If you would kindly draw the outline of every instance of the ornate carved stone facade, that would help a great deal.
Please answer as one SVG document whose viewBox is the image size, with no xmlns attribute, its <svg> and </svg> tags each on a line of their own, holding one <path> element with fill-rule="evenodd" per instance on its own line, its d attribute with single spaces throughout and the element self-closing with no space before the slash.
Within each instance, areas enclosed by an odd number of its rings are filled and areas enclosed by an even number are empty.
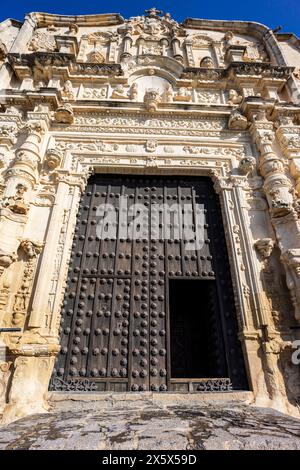
<svg viewBox="0 0 300 470">
<path fill-rule="evenodd" d="M 18 327 L 21 331 L 1 333 L 1 343 L 6 351 L 6 359 L 0 358 L 0 405 L 4 423 L 47 408 L 47 390 L 56 354 L 59 350 L 59 323 L 79 199 L 91 173 L 199 175 L 212 177 L 221 204 L 239 325 L 239 338 L 242 344 L 249 381 L 255 403 L 276 408 L 295 415 L 299 414 L 300 394 L 300 370 L 291 361 L 293 341 L 299 338 L 300 328 L 300 41 L 292 35 L 276 34 L 258 23 L 188 19 L 179 25 L 171 16 L 152 8 L 142 16 L 125 19 L 116 14 L 68 17 L 35 13 L 28 14 L 23 23 L 8 20 L 1 24 L 0 39 L 1 59 L 0 150 L 0 284 L 0 328 Z"/>
</svg>

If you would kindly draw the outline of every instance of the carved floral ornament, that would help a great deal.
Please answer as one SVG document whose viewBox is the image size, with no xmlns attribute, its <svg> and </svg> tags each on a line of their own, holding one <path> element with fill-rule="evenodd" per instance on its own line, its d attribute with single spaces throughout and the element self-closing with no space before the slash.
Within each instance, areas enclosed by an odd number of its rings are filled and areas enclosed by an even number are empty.
<svg viewBox="0 0 300 470">
<path fill-rule="evenodd" d="M 244 146 L 226 147 L 216 147 L 204 145 L 203 146 L 191 145 L 186 145 L 182 146 L 178 145 L 164 145 L 162 150 L 166 153 L 182 153 L 202 156 L 202 158 L 206 156 L 221 157 L 233 157 L 239 159 L 246 159 L 241 165 L 247 166 L 247 173 L 253 170 L 256 165 L 256 161 L 254 157 L 246 156 L 247 150 Z M 95 140 L 96 141 L 81 142 L 70 142 L 58 141 L 55 149 L 48 149 L 46 156 L 46 162 L 48 158 L 47 156 L 49 151 L 50 158 L 53 155 L 61 158 L 61 152 L 67 150 L 83 153 L 84 152 L 91 153 L 95 152 L 108 153 L 131 153 L 141 151 L 143 147 L 137 144 L 120 144 Z M 144 149 L 148 152 L 155 152 L 159 147 L 159 142 L 155 139 L 148 139 L 144 145 Z"/>
<path fill-rule="evenodd" d="M 36 31 L 33 37 L 28 46 L 29 51 L 36 51 L 55 52 L 57 49 L 56 42 L 54 37 L 55 36 L 49 33 L 51 32 L 41 30 L 37 30 L 39 31 Z"/>
<path fill-rule="evenodd" d="M 126 132 L 130 132 L 129 128 L 135 131 L 140 128 L 144 132 L 146 128 L 153 128 L 157 133 L 159 129 L 175 129 L 176 132 L 181 129 L 194 130 L 214 130 L 218 131 L 227 128 L 227 118 L 214 118 L 208 117 L 187 119 L 177 118 L 176 117 L 170 118 L 160 116 L 150 117 L 147 115 L 136 117 L 131 115 L 113 116 L 110 117 L 99 115 L 99 113 L 79 113 L 75 115 L 74 123 L 83 126 L 98 126 L 110 128 L 112 132 L 115 128 L 119 132 L 126 127 Z M 149 95 L 149 100 L 155 100 L 157 97 L 156 93 Z"/>
</svg>

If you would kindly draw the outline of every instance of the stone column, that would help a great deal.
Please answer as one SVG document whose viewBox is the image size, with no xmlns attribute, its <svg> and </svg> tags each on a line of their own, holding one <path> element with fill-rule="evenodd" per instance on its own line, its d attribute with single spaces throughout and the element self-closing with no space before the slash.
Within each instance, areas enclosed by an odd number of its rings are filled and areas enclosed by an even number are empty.
<svg viewBox="0 0 300 470">
<path fill-rule="evenodd" d="M 28 134 L 24 142 L 15 152 L 15 158 L 11 166 L 5 175 L 5 188 L 3 202 L 0 212 L 0 273 L 12 263 L 16 258 L 16 253 L 28 219 L 28 214 L 29 208 L 26 191 L 32 190 L 38 179 L 38 171 L 37 167 L 40 160 L 40 144 L 45 130 L 43 126 L 40 122 L 30 122 L 24 127 Z"/>
<path fill-rule="evenodd" d="M 168 40 L 165 38 L 164 38 L 160 40 L 160 43 L 162 47 L 162 54 L 163 56 L 167 56 L 168 55 L 167 51 L 169 44 Z"/>
<path fill-rule="evenodd" d="M 18 130 L 21 125 L 21 121 L 20 114 L 17 109 L 13 108 L 7 108 L 6 112 L 0 114 L 0 171 L 1 171 L 7 168 L 12 158 L 12 150 L 13 146 L 17 141 L 17 136 Z M 0 190 L 1 196 L 4 189 L 3 181 L 3 172 L 0 181 L 1 188 Z"/>
<path fill-rule="evenodd" d="M 281 148 L 283 153 L 289 162 L 289 166 L 291 174 L 295 180 L 295 187 L 298 199 L 300 204 L 300 126 L 294 124 L 293 116 L 287 115 L 278 115 L 278 122 L 279 126 L 277 128 L 276 135 Z"/>
<path fill-rule="evenodd" d="M 275 138 L 274 127 L 272 122 L 268 121 L 265 110 L 261 110 L 254 117 L 250 130 L 251 131 L 260 153 L 259 166 L 260 172 L 264 179 L 264 183 L 263 187 L 269 204 L 271 216 L 273 218 L 283 217 L 291 213 L 293 209 L 293 205 L 292 184 L 290 180 L 284 172 L 284 168 L 282 160 L 273 150 L 273 145 Z"/>
<path fill-rule="evenodd" d="M 27 137 L 22 145 L 15 151 L 15 159 L 11 168 L 6 175 L 6 188 L 4 196 L 9 197 L 15 193 L 16 186 L 20 184 L 24 185 L 27 189 L 32 189 L 38 180 L 38 164 L 41 160 L 40 149 L 42 141 L 42 137 L 45 132 L 45 127 L 43 123 L 39 121 L 30 121 L 21 129 L 27 132 Z"/>
<path fill-rule="evenodd" d="M 253 121 L 250 130 L 260 152 L 259 167 L 264 180 L 263 188 L 268 201 L 272 224 L 275 230 L 276 236 L 281 253 L 281 259 L 285 267 L 286 273 L 287 285 L 290 291 L 295 311 L 295 318 L 300 323 L 300 224 L 295 206 L 294 193 L 292 181 L 285 172 L 282 159 L 277 155 L 273 149 L 273 143 L 275 139 L 274 126 L 272 122 L 268 121 L 265 110 L 261 110 L 254 114 Z"/>
<path fill-rule="evenodd" d="M 172 42 L 173 54 L 174 59 L 178 60 L 178 61 L 182 62 L 183 58 L 183 54 L 182 53 L 179 39 L 175 37 L 176 38 L 173 38 L 171 42 Z"/>
<path fill-rule="evenodd" d="M 124 36 L 123 43 L 123 47 L 122 58 L 131 57 L 132 53 L 131 55 L 132 38 L 130 34 L 128 33 Z"/>
</svg>

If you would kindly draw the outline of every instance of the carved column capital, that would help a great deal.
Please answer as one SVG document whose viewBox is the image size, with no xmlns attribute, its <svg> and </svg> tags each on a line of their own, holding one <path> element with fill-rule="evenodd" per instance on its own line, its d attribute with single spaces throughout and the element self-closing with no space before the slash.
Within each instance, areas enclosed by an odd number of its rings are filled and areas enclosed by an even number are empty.
<svg viewBox="0 0 300 470">
<path fill-rule="evenodd" d="M 233 188 L 233 181 L 229 178 L 231 177 L 221 177 L 219 173 L 217 172 L 212 172 L 212 179 L 214 183 L 214 188 L 217 194 L 219 194 L 227 190 L 232 190 Z"/>
<path fill-rule="evenodd" d="M 3 121 L 0 125 L 0 144 L 3 144 L 8 146 L 6 147 L 10 147 L 15 144 L 17 139 L 18 127 L 13 123 L 3 123 Z"/>
<path fill-rule="evenodd" d="M 27 139 L 34 138 L 35 138 L 40 142 L 41 142 L 42 136 L 45 134 L 46 130 L 45 125 L 43 121 L 29 121 L 25 123 L 25 124 L 20 130 L 20 132 L 24 133 L 25 131 L 27 134 Z"/>
<path fill-rule="evenodd" d="M 80 188 L 82 192 L 83 191 L 86 185 L 87 180 L 90 175 L 92 172 L 90 169 L 82 173 L 74 173 L 63 170 L 58 170 L 56 173 L 56 182 L 59 183 L 65 183 L 70 186 L 76 186 Z"/>
</svg>

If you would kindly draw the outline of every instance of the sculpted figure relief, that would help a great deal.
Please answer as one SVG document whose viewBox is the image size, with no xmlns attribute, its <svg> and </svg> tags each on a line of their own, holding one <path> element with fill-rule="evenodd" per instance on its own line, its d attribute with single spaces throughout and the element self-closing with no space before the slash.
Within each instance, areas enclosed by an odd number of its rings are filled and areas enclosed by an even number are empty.
<svg viewBox="0 0 300 470">
<path fill-rule="evenodd" d="M 11 210 L 13 212 L 19 214 L 27 214 L 29 207 L 26 203 L 24 199 L 24 195 L 27 190 L 26 186 L 22 184 L 18 184 L 16 188 L 16 193 L 15 195 L 10 197 L 4 202 L 4 206 Z"/>
<path fill-rule="evenodd" d="M 67 100 L 74 100 L 75 96 L 72 84 L 73 83 L 69 80 L 67 80 L 64 84 L 63 86 L 62 93 L 63 98 Z"/>
<path fill-rule="evenodd" d="M 144 102 L 147 110 L 150 111 L 156 111 L 158 107 L 159 103 L 161 103 L 162 99 L 160 94 L 158 90 L 154 89 L 148 89 L 145 94 L 144 97 Z"/>
<path fill-rule="evenodd" d="M 188 102 L 192 100 L 191 92 L 184 87 L 180 87 L 178 91 L 175 95 L 173 99 L 175 101 L 183 101 Z"/>
<path fill-rule="evenodd" d="M 254 245 L 256 249 L 262 257 L 263 258 L 269 258 L 272 252 L 273 248 L 275 244 L 274 240 L 273 240 L 270 238 L 262 238 L 264 239 L 257 240 Z"/>
<path fill-rule="evenodd" d="M 54 115 L 55 116 L 55 120 L 59 123 L 69 124 L 73 123 L 74 119 L 74 115 L 72 107 L 69 103 L 65 103 L 65 104 L 57 108 Z"/>
<path fill-rule="evenodd" d="M 130 90 L 130 99 L 134 101 L 136 101 L 138 97 L 138 85 L 137 83 L 133 83 Z"/>
<path fill-rule="evenodd" d="M 168 85 L 165 91 L 165 99 L 167 103 L 169 103 L 173 102 L 173 94 L 174 96 L 173 88 L 171 84 L 168 84 Z"/>
<path fill-rule="evenodd" d="M 124 86 L 120 84 L 118 84 L 113 90 L 111 96 L 112 99 L 128 99 L 128 95 L 124 88 Z"/>
<path fill-rule="evenodd" d="M 235 105 L 237 105 L 241 103 L 243 98 L 242 97 L 242 96 L 238 94 L 236 90 L 232 89 L 230 89 L 228 93 L 228 104 Z"/>
<path fill-rule="evenodd" d="M 214 67 L 214 63 L 211 57 L 207 56 L 205 57 L 203 57 L 200 62 L 200 67 L 207 68 L 212 68 Z"/>
<path fill-rule="evenodd" d="M 245 130 L 248 126 L 248 122 L 246 117 L 242 115 L 242 114 L 239 110 L 235 109 L 231 114 L 229 119 L 228 124 L 229 129 L 234 130 Z"/>
</svg>

